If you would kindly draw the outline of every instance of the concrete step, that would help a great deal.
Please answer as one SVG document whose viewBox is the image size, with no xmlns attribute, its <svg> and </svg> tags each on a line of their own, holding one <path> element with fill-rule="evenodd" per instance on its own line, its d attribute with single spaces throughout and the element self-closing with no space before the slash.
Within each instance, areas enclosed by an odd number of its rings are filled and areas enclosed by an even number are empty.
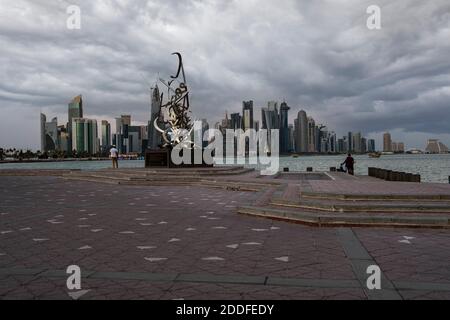
<svg viewBox="0 0 450 320">
<path fill-rule="evenodd" d="M 338 227 L 342 226 L 361 227 L 394 227 L 417 228 L 450 228 L 450 215 L 446 216 L 415 216 L 393 215 L 388 216 L 382 215 L 353 214 L 349 215 L 343 214 L 331 214 L 303 211 L 298 211 L 286 210 L 268 207 L 246 206 L 242 206 L 237 209 L 239 214 L 261 217 L 321 227 Z"/>
<path fill-rule="evenodd" d="M 450 201 L 450 194 L 347 194 L 333 193 L 311 192 L 301 192 L 301 198 L 322 199 L 334 199 L 338 200 L 361 201 L 376 201 L 380 200 L 389 201 L 397 201 L 401 200 L 416 201 Z"/>
<path fill-rule="evenodd" d="M 371 202 L 367 203 L 355 202 L 347 202 L 335 200 L 311 200 L 301 199 L 296 201 L 278 198 L 273 198 L 270 204 L 277 206 L 293 207 L 295 208 L 319 211 L 336 212 L 390 212 L 399 213 L 410 212 L 445 213 L 450 212 L 450 203 L 440 203 L 436 202 L 432 203 L 424 203 L 392 202 Z"/>
<path fill-rule="evenodd" d="M 80 172 L 80 170 L 74 169 L 39 169 L 0 169 L 0 176 L 62 176 L 66 174 L 77 173 L 75 172 Z"/>
</svg>

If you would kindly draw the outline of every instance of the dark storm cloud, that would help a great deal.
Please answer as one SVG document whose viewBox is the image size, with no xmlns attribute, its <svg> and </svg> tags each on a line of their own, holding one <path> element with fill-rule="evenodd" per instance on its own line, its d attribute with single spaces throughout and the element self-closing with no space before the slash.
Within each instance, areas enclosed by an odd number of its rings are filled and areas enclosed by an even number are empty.
<svg viewBox="0 0 450 320">
<path fill-rule="evenodd" d="M 369 135 L 391 130 L 406 140 L 408 145 L 423 147 L 424 140 L 417 142 L 417 134 L 422 139 L 435 135 L 447 140 L 450 120 L 450 7 L 448 0 L 428 1 L 405 0 L 345 1 L 193 1 L 128 1 L 124 0 L 72 1 L 43 0 L 33 1 L 10 0 L 0 2 L 0 108 L 5 116 L 0 119 L 0 144 L 38 148 L 39 112 L 44 111 L 48 117 L 58 116 L 61 123 L 65 122 L 67 103 L 73 96 L 83 93 L 86 116 L 109 120 L 124 113 L 131 113 L 133 120 L 146 123 L 149 111 L 149 89 L 160 75 L 164 79 L 175 72 L 176 60 L 170 53 L 177 51 L 183 52 L 188 80 L 191 87 L 194 117 L 208 119 L 212 126 L 227 110 L 232 113 L 240 110 L 242 100 L 253 99 L 258 107 L 264 106 L 268 100 L 286 100 L 291 107 L 291 118 L 301 108 L 342 135 L 346 130 L 361 131 Z M 373 3 L 382 8 L 382 30 L 373 31 L 366 29 L 366 8 Z M 66 29 L 66 8 L 72 4 L 80 5 L 82 13 L 82 30 Z M 254 112 L 259 117 L 259 108 Z"/>
</svg>

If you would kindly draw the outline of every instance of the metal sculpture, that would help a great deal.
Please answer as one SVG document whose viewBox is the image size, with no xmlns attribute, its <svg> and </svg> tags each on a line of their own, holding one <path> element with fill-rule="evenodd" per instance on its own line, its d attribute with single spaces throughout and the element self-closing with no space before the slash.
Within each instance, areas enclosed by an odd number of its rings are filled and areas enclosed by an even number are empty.
<svg viewBox="0 0 450 320">
<path fill-rule="evenodd" d="M 165 109 L 169 118 L 163 121 L 164 128 L 160 128 L 158 124 L 161 115 L 155 120 L 153 124 L 156 130 L 160 132 L 164 141 L 163 147 L 167 147 L 172 148 L 178 145 L 184 148 L 192 148 L 194 145 L 190 138 L 193 128 L 190 117 L 189 92 L 187 85 L 182 57 L 180 53 L 176 52 L 171 54 L 178 56 L 178 69 L 175 76 L 170 76 L 171 80 L 166 82 L 164 79 L 158 79 L 167 89 L 167 102 L 161 105 L 161 111 Z M 163 102 L 164 95 L 161 93 L 161 101 Z M 171 86 L 176 83 L 178 87 Z"/>
</svg>

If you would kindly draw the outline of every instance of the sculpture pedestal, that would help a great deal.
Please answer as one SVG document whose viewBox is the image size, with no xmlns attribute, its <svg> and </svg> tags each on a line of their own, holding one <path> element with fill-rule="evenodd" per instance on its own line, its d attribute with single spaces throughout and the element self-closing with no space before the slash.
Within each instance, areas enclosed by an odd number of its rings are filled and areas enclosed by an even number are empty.
<svg viewBox="0 0 450 320">
<path fill-rule="evenodd" d="M 158 149 L 154 150 L 150 149 L 147 149 L 145 153 L 145 166 L 146 168 L 159 167 L 169 167 L 170 157 L 170 151 L 167 149 Z"/>
<path fill-rule="evenodd" d="M 171 150 L 167 149 L 147 149 L 145 153 L 145 168 L 153 168 L 157 167 L 162 168 L 187 168 L 210 167 L 214 166 L 209 164 L 204 163 L 203 158 L 201 164 L 194 164 L 194 153 L 192 149 L 187 149 L 190 151 L 190 155 L 191 163 L 189 164 L 183 163 L 178 165 L 173 163 L 171 159 Z M 185 152 L 185 150 L 182 151 Z"/>
</svg>

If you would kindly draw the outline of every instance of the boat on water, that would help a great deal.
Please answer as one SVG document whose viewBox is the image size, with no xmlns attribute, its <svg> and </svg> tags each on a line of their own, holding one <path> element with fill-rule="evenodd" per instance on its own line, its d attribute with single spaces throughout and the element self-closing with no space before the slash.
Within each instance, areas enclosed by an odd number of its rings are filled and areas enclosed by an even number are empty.
<svg viewBox="0 0 450 320">
<path fill-rule="evenodd" d="M 372 158 L 379 158 L 381 157 L 381 153 L 377 152 L 373 153 L 369 153 L 369 157 Z"/>
</svg>

